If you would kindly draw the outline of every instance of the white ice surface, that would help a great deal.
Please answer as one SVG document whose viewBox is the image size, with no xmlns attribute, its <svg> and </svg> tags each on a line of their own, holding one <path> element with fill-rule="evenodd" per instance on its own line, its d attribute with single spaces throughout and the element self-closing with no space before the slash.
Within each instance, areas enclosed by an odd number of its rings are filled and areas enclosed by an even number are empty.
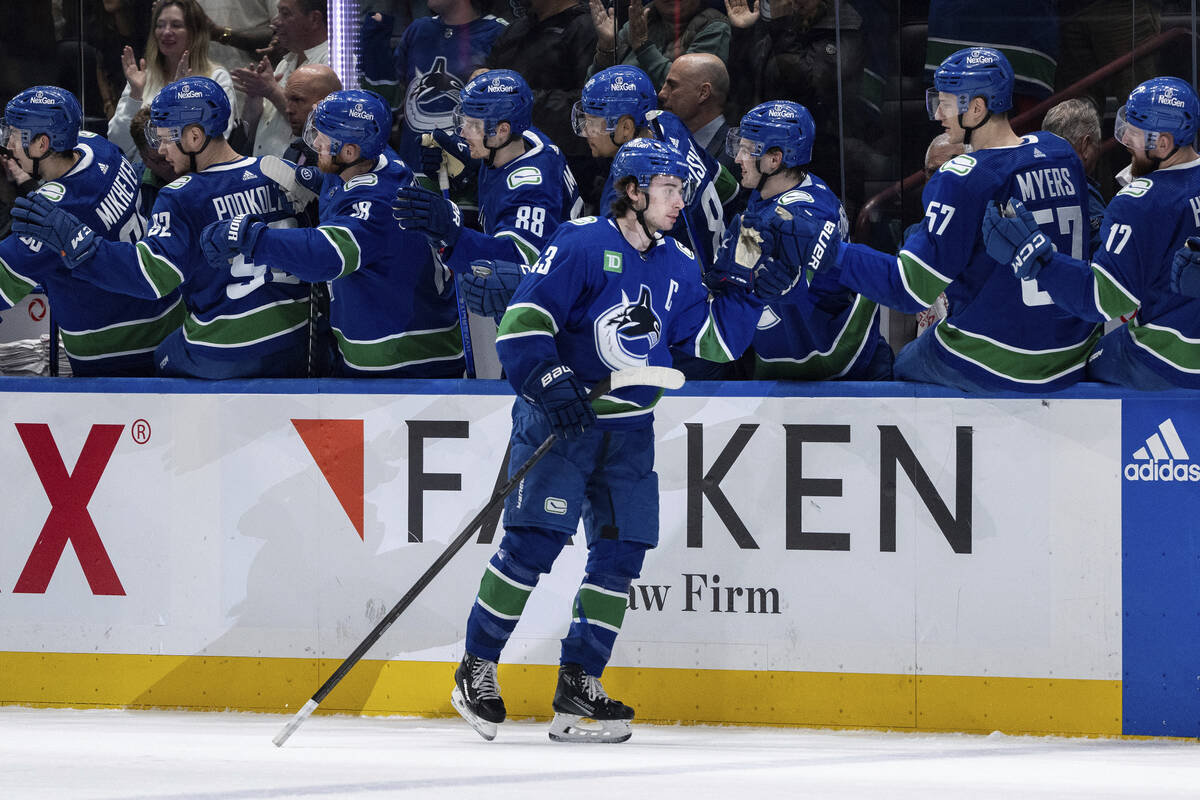
<svg viewBox="0 0 1200 800">
<path fill-rule="evenodd" d="M 461 721 L 402 718 L 310 717 L 282 749 L 270 741 L 290 717 L 258 714 L 0 708 L 0 797 L 6 798 L 459 798 L 540 798 L 630 800 L 801 798 L 982 798 L 1088 798 L 1200 798 L 1200 747 L 1188 740 L 1147 741 L 833 731 L 731 727 L 668 727 L 635 724 L 633 739 L 625 744 L 558 745 L 547 740 L 545 723 L 508 722 L 493 743 L 483 741 Z"/>
</svg>

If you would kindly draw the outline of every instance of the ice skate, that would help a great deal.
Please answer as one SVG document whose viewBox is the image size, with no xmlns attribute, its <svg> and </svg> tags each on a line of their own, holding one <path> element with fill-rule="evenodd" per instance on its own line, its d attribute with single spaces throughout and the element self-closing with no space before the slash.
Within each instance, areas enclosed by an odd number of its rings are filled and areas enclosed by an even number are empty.
<svg viewBox="0 0 1200 800">
<path fill-rule="evenodd" d="M 497 663 L 466 653 L 455 674 L 455 685 L 451 697 L 453 707 L 484 739 L 490 741 L 495 738 L 498 724 L 506 719 L 506 710 L 500 694 L 496 676 Z"/>
<path fill-rule="evenodd" d="M 579 664 L 565 664 L 560 667 L 553 707 L 556 713 L 549 731 L 549 739 L 558 742 L 618 743 L 628 740 L 632 734 L 630 723 L 635 714 L 632 708 L 608 696 L 596 677 L 586 674 Z"/>
</svg>

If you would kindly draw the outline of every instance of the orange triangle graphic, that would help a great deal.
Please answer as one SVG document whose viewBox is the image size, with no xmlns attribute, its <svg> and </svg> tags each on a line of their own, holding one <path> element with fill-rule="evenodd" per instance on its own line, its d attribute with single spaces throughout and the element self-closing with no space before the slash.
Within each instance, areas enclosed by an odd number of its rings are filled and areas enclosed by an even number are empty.
<svg viewBox="0 0 1200 800">
<path fill-rule="evenodd" d="M 360 537 L 364 539 L 364 437 L 362 420 L 330 419 L 326 420 L 292 419 L 293 424 Z"/>
</svg>

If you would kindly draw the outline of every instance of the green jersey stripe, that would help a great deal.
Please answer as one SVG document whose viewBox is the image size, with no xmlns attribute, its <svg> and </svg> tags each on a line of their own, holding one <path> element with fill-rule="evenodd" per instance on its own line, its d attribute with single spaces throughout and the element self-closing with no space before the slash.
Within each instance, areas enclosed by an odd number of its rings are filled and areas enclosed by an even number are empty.
<svg viewBox="0 0 1200 800">
<path fill-rule="evenodd" d="M 516 247 L 522 258 L 522 263 L 525 265 L 533 264 L 537 259 L 539 255 L 539 250 L 519 235 L 513 231 L 505 230 L 496 234 L 496 238 L 507 238 L 511 240 Z"/>
<path fill-rule="evenodd" d="M 386 371 L 417 364 L 457 359 L 462 356 L 463 350 L 460 330 L 457 323 L 449 327 L 441 329 L 409 331 L 370 341 L 349 340 L 341 330 L 335 328 L 334 332 L 342 357 L 352 367 L 362 370 Z"/>
<path fill-rule="evenodd" d="M 860 295 L 856 299 L 844 324 L 827 351 L 811 353 L 801 359 L 778 358 L 766 359 L 756 354 L 755 379 L 767 379 L 820 380 L 842 377 L 853 365 L 870 337 L 872 327 L 878 308 L 876 303 Z"/>
<path fill-rule="evenodd" d="M 123 322 L 93 330 L 77 331 L 60 330 L 64 348 L 71 357 L 80 360 L 90 360 L 131 353 L 152 351 L 168 335 L 181 326 L 187 314 L 183 301 L 178 301 L 157 317 Z"/>
<path fill-rule="evenodd" d="M 1180 331 L 1165 326 L 1153 324 L 1138 324 L 1136 319 L 1129 324 L 1129 331 L 1135 343 L 1155 357 L 1180 371 L 1193 374 L 1200 373 L 1200 340 L 1187 337 Z"/>
<path fill-rule="evenodd" d="M 9 307 L 14 306 L 19 302 L 31 291 L 37 286 L 37 282 L 15 272 L 6 261 L 0 258 L 0 297 Z"/>
<path fill-rule="evenodd" d="M 981 335 L 965 332 L 945 320 L 933 329 L 939 342 L 952 353 L 994 374 L 1016 382 L 1032 384 L 1047 383 L 1083 367 L 1090 352 L 1103 333 L 1103 326 L 1096 326 L 1091 334 L 1080 343 L 1061 348 L 1042 350 L 1028 350 L 1011 346 Z"/>
<path fill-rule="evenodd" d="M 718 363 L 727 363 L 735 360 L 735 358 L 721 337 L 713 311 L 712 303 L 710 299 L 707 318 L 696 339 L 695 356 Z"/>
<path fill-rule="evenodd" d="M 143 242 L 137 242 L 135 246 L 141 271 L 148 284 L 153 287 L 158 297 L 164 297 L 183 283 L 184 277 L 181 271 L 170 261 L 157 255 Z"/>
<path fill-rule="evenodd" d="M 502 337 L 515 334 L 519 335 L 533 333 L 554 335 L 558 334 L 558 327 L 552 315 L 546 310 L 534 304 L 528 303 L 520 303 L 509 306 L 501 321 L 498 331 L 498 337 Z"/>
<path fill-rule="evenodd" d="M 665 395 L 665 390 L 660 390 L 655 396 L 652 401 L 645 406 L 640 406 L 635 403 L 608 395 L 604 395 L 592 402 L 593 408 L 598 416 L 613 419 L 639 416 L 651 413 L 659 400 Z"/>
<path fill-rule="evenodd" d="M 1129 292 L 1107 271 L 1099 263 L 1092 262 L 1091 267 L 1094 278 L 1094 296 L 1097 309 L 1109 319 L 1129 318 L 1140 306 L 1140 301 Z"/>
<path fill-rule="evenodd" d="M 897 260 L 901 279 L 906 290 L 914 299 L 928 307 L 932 305 L 951 282 L 951 280 L 937 271 L 907 250 L 901 250 Z"/>
<path fill-rule="evenodd" d="M 337 278 L 343 277 L 357 270 L 361 265 L 361 250 L 353 233 L 349 229 L 339 226 L 320 226 L 316 229 L 327 238 L 337 251 L 342 263 L 342 269 Z"/>
<path fill-rule="evenodd" d="M 220 316 L 208 321 L 201 321 L 193 314 L 189 314 L 182 323 L 185 340 L 193 344 L 224 348 L 244 347 L 280 336 L 307 324 L 309 315 L 309 304 L 307 299 L 281 301 L 237 315 Z"/>
</svg>

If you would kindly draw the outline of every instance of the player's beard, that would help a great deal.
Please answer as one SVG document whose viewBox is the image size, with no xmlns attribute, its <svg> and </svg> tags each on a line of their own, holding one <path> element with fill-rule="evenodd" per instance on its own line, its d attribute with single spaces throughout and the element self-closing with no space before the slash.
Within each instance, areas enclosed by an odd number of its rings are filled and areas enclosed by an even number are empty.
<svg viewBox="0 0 1200 800">
<path fill-rule="evenodd" d="M 1152 160 L 1143 153 L 1136 151 L 1131 151 L 1131 175 L 1135 178 L 1146 176 L 1158 169 L 1159 163 Z"/>
<path fill-rule="evenodd" d="M 325 174 L 336 174 L 337 170 L 332 157 L 326 153 L 318 153 L 318 169 Z"/>
</svg>

